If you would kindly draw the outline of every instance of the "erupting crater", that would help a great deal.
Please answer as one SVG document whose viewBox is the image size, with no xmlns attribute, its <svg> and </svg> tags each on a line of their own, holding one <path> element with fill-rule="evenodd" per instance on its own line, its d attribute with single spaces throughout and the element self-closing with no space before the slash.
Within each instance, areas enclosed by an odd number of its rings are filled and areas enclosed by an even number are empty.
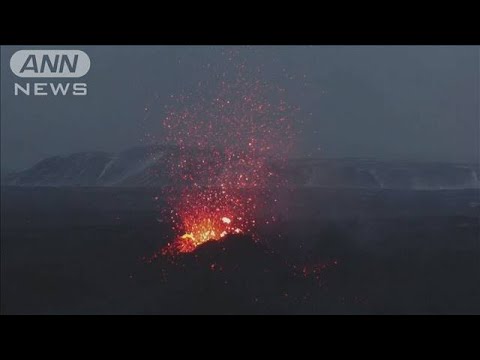
<svg viewBox="0 0 480 360">
<path fill-rule="evenodd" d="M 223 73 L 214 84 L 200 83 L 198 91 L 190 96 L 173 97 L 175 103 L 168 108 L 163 123 L 166 137 L 162 140 L 180 150 L 167 156 L 169 174 L 175 185 L 167 190 L 166 197 L 170 211 L 169 216 L 176 238 L 164 249 L 164 253 L 192 252 L 200 245 L 209 241 L 219 241 L 227 235 L 243 233 L 254 235 L 258 214 L 272 211 L 271 201 L 276 201 L 274 194 L 285 182 L 275 169 L 279 169 L 285 161 L 292 146 L 293 134 L 293 109 L 286 102 L 283 90 L 256 79 L 248 73 L 244 64 L 234 65 L 234 78 Z M 275 170 L 271 165 L 274 161 Z"/>
</svg>

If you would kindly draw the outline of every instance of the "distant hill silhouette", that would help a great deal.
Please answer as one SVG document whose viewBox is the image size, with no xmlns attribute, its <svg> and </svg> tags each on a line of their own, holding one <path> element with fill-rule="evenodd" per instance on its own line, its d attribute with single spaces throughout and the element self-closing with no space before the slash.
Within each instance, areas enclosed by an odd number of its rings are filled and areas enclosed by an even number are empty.
<svg viewBox="0 0 480 360">
<path fill-rule="evenodd" d="M 292 159 L 282 171 L 284 177 L 288 179 L 291 185 L 302 187 L 413 189 L 428 190 L 478 188 L 480 183 L 479 176 L 479 166 L 475 164 L 421 163 L 402 161 L 383 161 L 368 159 Z M 75 153 L 65 157 L 57 156 L 45 159 L 26 170 L 2 175 L 2 185 L 25 186 L 100 186 L 153 187 L 174 184 L 176 180 L 168 178 L 166 156 L 175 156 L 176 148 L 167 146 L 146 146 L 144 147 L 135 147 L 119 153 L 91 152 Z M 192 148 L 192 158 L 200 152 Z"/>
</svg>

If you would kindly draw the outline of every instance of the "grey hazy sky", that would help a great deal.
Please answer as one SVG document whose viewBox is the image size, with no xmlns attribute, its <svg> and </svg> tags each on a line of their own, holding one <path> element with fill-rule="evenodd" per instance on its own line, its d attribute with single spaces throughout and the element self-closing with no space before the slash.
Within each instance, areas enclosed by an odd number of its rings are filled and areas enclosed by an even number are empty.
<svg viewBox="0 0 480 360">
<path fill-rule="evenodd" d="M 270 46 L 242 48 L 241 52 L 251 66 L 263 66 L 265 78 L 285 88 L 291 104 L 298 105 L 304 114 L 310 114 L 299 139 L 299 154 L 329 157 L 372 157 L 386 159 L 404 159 L 478 162 L 479 155 L 479 48 L 456 46 L 340 46 Z M 88 83 L 88 95 L 84 97 L 67 96 L 29 97 L 13 95 L 13 83 L 17 80 L 9 68 L 10 57 L 16 50 L 35 47 L 1 47 L 1 156 L 2 168 L 17 169 L 29 166 L 47 156 L 94 150 L 118 151 L 139 144 L 146 130 L 159 133 L 163 107 L 170 95 L 192 89 L 198 81 L 213 75 L 205 69 L 207 64 L 221 67 L 225 60 L 220 47 L 192 46 L 124 46 L 74 46 L 89 54 L 91 61 L 90 72 L 80 80 Z M 149 118 L 144 122 L 146 105 L 152 110 Z"/>
</svg>

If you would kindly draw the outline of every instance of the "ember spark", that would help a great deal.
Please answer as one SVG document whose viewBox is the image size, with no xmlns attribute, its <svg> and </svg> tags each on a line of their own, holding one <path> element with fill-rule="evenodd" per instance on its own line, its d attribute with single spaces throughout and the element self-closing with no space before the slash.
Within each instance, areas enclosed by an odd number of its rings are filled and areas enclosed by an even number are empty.
<svg viewBox="0 0 480 360">
<path fill-rule="evenodd" d="M 234 66 L 234 77 L 225 73 L 217 78 L 214 84 L 199 84 L 198 91 L 191 95 L 174 98 L 174 104 L 168 108 L 163 124 L 166 133 L 165 142 L 175 146 L 167 161 L 169 174 L 175 183 L 168 191 L 166 198 L 171 209 L 170 218 L 177 238 L 166 247 L 165 252 L 191 252 L 198 246 L 208 241 L 217 241 L 229 234 L 240 233 L 254 234 L 257 218 L 268 209 L 273 196 L 268 196 L 284 183 L 278 172 L 291 149 L 293 137 L 293 110 L 284 99 L 284 91 L 269 84 L 248 73 L 244 64 Z"/>
</svg>

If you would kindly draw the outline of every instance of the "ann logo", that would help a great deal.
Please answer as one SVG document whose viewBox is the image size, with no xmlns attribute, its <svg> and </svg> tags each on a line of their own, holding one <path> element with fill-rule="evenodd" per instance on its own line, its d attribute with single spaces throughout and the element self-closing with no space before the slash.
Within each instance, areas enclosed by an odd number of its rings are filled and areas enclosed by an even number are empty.
<svg viewBox="0 0 480 360">
<path fill-rule="evenodd" d="M 88 56 L 85 52 L 78 50 L 20 50 L 13 55 L 10 61 L 10 66 L 13 73 L 19 77 L 26 78 L 78 78 L 83 76 L 89 71 L 90 65 L 90 60 Z"/>
<path fill-rule="evenodd" d="M 37 61 L 37 57 L 33 54 L 29 54 L 24 64 L 20 70 L 22 74 L 29 70 L 35 73 L 44 73 L 47 71 L 51 73 L 64 73 L 66 69 L 69 73 L 75 73 L 77 67 L 79 54 L 73 54 L 73 60 L 66 54 L 57 54 L 52 57 L 48 54 L 41 56 L 40 65 Z"/>
</svg>

